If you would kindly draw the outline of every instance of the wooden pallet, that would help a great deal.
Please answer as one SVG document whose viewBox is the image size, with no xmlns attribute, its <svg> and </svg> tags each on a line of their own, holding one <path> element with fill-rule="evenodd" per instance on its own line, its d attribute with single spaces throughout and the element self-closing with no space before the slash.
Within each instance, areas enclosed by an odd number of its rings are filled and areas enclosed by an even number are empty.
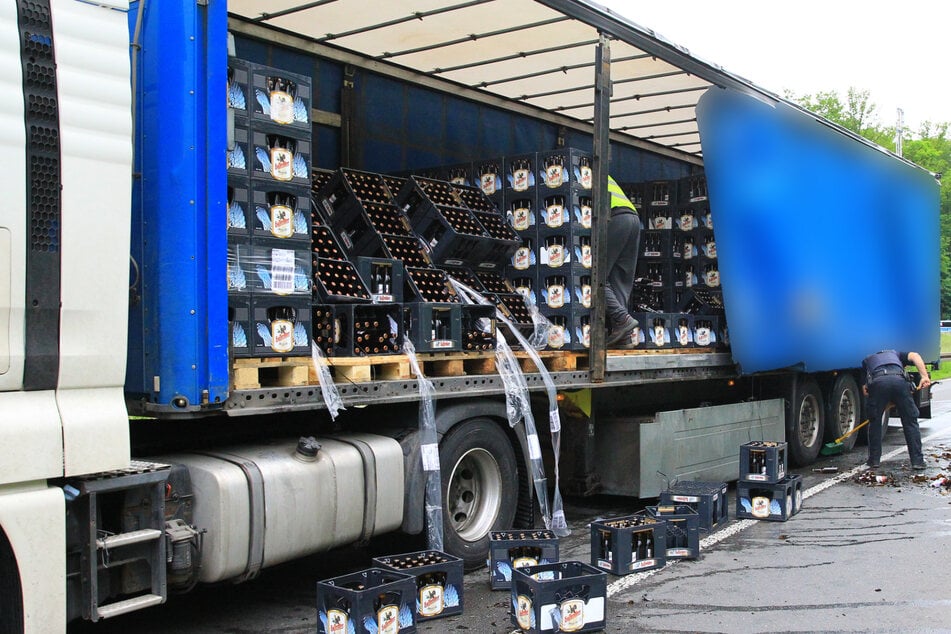
<svg viewBox="0 0 951 634">
<path fill-rule="evenodd" d="M 336 382 L 352 382 L 356 383 L 367 382 L 375 379 L 386 380 L 411 378 L 410 365 L 407 356 L 401 355 L 374 355 L 359 357 L 331 357 L 326 361 Z M 315 368 L 311 368 L 311 379 L 314 384 L 318 382 Z"/>
<path fill-rule="evenodd" d="M 303 386 L 310 384 L 309 375 L 312 365 L 311 357 L 287 358 L 260 358 L 236 359 L 233 364 L 232 387 L 235 390 L 258 389 L 262 387 L 280 387 Z"/>
</svg>

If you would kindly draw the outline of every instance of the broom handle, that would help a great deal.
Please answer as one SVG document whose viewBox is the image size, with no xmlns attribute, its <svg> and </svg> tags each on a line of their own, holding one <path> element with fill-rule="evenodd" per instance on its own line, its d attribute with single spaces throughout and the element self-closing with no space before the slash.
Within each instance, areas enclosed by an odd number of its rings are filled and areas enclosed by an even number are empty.
<svg viewBox="0 0 951 634">
<path fill-rule="evenodd" d="M 854 433 L 866 425 L 870 421 L 867 419 L 839 438 L 835 440 L 835 444 L 839 444 L 846 438 Z"/>
</svg>

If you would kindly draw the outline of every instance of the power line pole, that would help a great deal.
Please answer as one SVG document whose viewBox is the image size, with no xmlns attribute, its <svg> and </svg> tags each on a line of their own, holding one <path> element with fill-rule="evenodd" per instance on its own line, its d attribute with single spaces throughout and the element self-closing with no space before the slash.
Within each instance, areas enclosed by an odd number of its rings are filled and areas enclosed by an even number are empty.
<svg viewBox="0 0 951 634">
<path fill-rule="evenodd" d="M 903 130 L 903 111 L 901 108 L 897 108 L 896 142 L 895 141 L 896 152 L 899 157 L 903 156 L 902 144 Z"/>
</svg>

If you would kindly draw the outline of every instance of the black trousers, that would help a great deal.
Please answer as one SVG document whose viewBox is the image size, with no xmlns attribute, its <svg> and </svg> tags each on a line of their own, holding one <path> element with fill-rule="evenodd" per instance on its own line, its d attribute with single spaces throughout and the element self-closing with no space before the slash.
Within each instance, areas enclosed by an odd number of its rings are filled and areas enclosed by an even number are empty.
<svg viewBox="0 0 951 634">
<path fill-rule="evenodd" d="M 605 294 L 606 326 L 611 329 L 621 324 L 629 313 L 628 308 L 633 288 L 642 226 L 639 218 L 635 213 L 614 213 L 609 222 L 606 252 L 607 256 Z"/>
<path fill-rule="evenodd" d="M 884 427 L 881 423 L 886 404 L 892 403 L 898 408 L 910 460 L 914 464 L 923 463 L 922 443 L 918 421 L 919 412 L 916 406 L 908 381 L 902 375 L 892 374 L 873 378 L 868 385 L 868 400 L 869 416 L 868 435 L 869 463 L 879 462 L 881 458 Z"/>
</svg>

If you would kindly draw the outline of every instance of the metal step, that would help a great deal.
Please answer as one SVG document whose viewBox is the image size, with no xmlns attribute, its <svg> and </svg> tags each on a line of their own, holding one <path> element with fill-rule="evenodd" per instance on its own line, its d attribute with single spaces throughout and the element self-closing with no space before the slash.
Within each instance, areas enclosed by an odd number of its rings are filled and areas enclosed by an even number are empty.
<svg viewBox="0 0 951 634">
<path fill-rule="evenodd" d="M 98 606 L 97 610 L 99 618 L 105 619 L 163 603 L 165 600 L 163 596 L 155 594 L 147 594 L 108 604 Z"/>
<path fill-rule="evenodd" d="M 154 540 L 161 538 L 163 534 L 162 530 L 152 529 L 144 529 L 125 533 L 118 534 L 95 540 L 98 550 L 106 550 Z"/>
</svg>

